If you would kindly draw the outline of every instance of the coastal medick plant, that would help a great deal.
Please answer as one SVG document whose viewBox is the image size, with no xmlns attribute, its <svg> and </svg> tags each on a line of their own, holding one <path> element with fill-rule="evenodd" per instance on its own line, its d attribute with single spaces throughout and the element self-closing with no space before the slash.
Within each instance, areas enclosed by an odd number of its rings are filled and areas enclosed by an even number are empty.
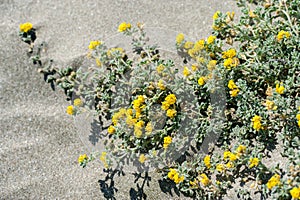
<svg viewBox="0 0 300 200">
<path fill-rule="evenodd" d="M 300 70 L 299 27 L 298 0 L 251 1 L 239 0 L 238 4 L 242 13 L 238 20 L 233 12 L 224 13 L 217 11 L 213 16 L 213 32 L 207 37 L 194 41 L 186 40 L 184 33 L 179 33 L 174 41 L 179 56 L 183 58 L 183 63 L 175 63 L 172 58 L 165 58 L 161 55 L 157 45 L 150 44 L 142 23 L 135 25 L 123 21 L 116 30 L 132 39 L 133 54 L 127 53 L 127 49 L 106 46 L 105 41 L 93 39 L 87 47 L 88 51 L 87 57 L 95 63 L 97 67 L 77 70 L 71 67 L 59 69 L 41 62 L 40 55 L 36 57 L 39 62 L 39 71 L 47 76 L 46 80 L 61 87 L 68 97 L 75 97 L 66 109 L 67 114 L 76 115 L 89 110 L 98 117 L 105 117 L 108 124 L 103 140 L 106 145 L 106 150 L 97 154 L 88 156 L 84 154 L 79 156 L 78 162 L 83 168 L 92 160 L 99 159 L 106 169 L 129 161 L 136 164 L 137 170 L 146 169 L 150 166 L 156 168 L 162 175 L 162 179 L 172 183 L 185 195 L 201 199 L 211 199 L 222 198 L 235 189 L 238 199 L 256 199 L 249 194 L 258 193 L 264 198 L 277 199 L 300 199 Z M 35 39 L 35 30 L 31 23 L 20 24 L 20 35 L 22 40 L 32 46 Z M 218 131 L 222 133 L 214 145 L 209 148 L 205 155 L 197 153 L 210 131 Z M 286 160 L 285 165 L 269 165 L 268 156 L 273 155 L 274 151 L 281 151 L 279 160 Z M 225 96 L 224 111 L 218 112 L 219 101 L 214 102 L 210 99 L 212 94 Z M 238 180 L 246 187 L 234 186 Z M 185 127 L 182 122 L 188 122 L 189 126 Z M 181 160 L 182 154 L 187 159 Z"/>
</svg>

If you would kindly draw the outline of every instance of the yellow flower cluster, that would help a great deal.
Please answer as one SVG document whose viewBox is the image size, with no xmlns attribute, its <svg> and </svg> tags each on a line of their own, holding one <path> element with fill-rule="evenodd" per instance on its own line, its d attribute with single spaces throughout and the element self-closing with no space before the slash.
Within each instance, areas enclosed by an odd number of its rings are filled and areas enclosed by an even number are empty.
<svg viewBox="0 0 300 200">
<path fill-rule="evenodd" d="M 184 66 L 183 75 L 186 77 L 190 75 L 191 74 L 188 68 L 189 67 Z"/>
<path fill-rule="evenodd" d="M 206 155 L 204 158 L 204 162 L 205 166 L 209 169 L 211 166 L 210 159 L 211 159 L 209 155 Z"/>
<path fill-rule="evenodd" d="M 205 84 L 206 78 L 207 77 L 201 76 L 198 80 L 198 84 L 201 86 L 203 86 Z"/>
<path fill-rule="evenodd" d="M 114 57 L 117 53 L 117 55 L 120 54 L 121 54 L 122 57 L 124 57 L 125 53 L 124 49 L 120 47 L 115 47 L 117 48 L 110 48 L 107 52 L 107 56 L 110 57 Z"/>
<path fill-rule="evenodd" d="M 164 138 L 163 148 L 165 149 L 169 147 L 168 146 L 172 143 L 172 137 L 170 136 L 167 136 L 165 137 Z"/>
<path fill-rule="evenodd" d="M 161 78 L 157 84 L 157 87 L 161 90 L 165 90 L 166 88 L 164 84 L 162 79 Z"/>
<path fill-rule="evenodd" d="M 230 90 L 230 94 L 232 97 L 236 97 L 238 94 L 240 90 L 239 89 L 236 84 L 235 84 L 233 80 L 230 80 L 228 83 L 228 87 L 231 91 Z"/>
<path fill-rule="evenodd" d="M 145 99 L 143 95 L 139 95 L 132 103 L 133 104 L 133 108 L 135 111 L 135 116 L 137 119 L 141 117 L 143 109 L 146 107 L 145 103 Z"/>
<path fill-rule="evenodd" d="M 98 46 L 102 44 L 102 42 L 98 40 L 94 41 L 91 41 L 88 48 L 92 50 L 93 50 Z"/>
<path fill-rule="evenodd" d="M 258 131 L 261 129 L 262 129 L 261 118 L 260 116 L 256 115 L 252 118 L 253 126 L 253 128 Z"/>
<path fill-rule="evenodd" d="M 174 109 L 170 109 L 171 106 L 175 104 L 177 99 L 175 95 L 176 94 L 169 94 L 162 103 L 162 107 L 161 105 L 162 110 L 168 111 L 166 113 L 168 117 L 173 118 L 175 115 L 176 117 L 177 111 Z"/>
<path fill-rule="evenodd" d="M 151 122 L 148 122 L 145 128 L 145 131 L 147 135 L 151 134 L 153 130 L 153 127 Z"/>
<path fill-rule="evenodd" d="M 72 115 L 76 114 L 75 113 L 75 108 L 71 105 L 69 106 L 68 106 L 66 110 L 67 114 Z"/>
<path fill-rule="evenodd" d="M 216 36 L 210 35 L 207 39 L 207 44 L 211 44 L 214 43 L 214 42 L 216 38 Z"/>
<path fill-rule="evenodd" d="M 300 199 L 300 186 L 296 187 L 293 187 L 290 191 L 290 195 L 291 193 L 292 198 L 298 200 L 296 199 Z"/>
<path fill-rule="evenodd" d="M 195 59 L 196 57 L 200 55 L 201 49 L 202 51 L 205 47 L 205 40 L 201 39 L 197 41 L 196 41 L 194 45 L 189 48 L 188 53 L 191 57 Z"/>
<path fill-rule="evenodd" d="M 210 60 L 207 66 L 207 69 L 210 71 L 214 70 L 216 66 L 217 62 L 217 60 Z"/>
<path fill-rule="evenodd" d="M 229 70 L 234 67 L 238 66 L 239 64 L 239 60 L 236 56 L 236 50 L 231 48 L 232 49 L 230 49 L 226 51 L 222 52 L 222 58 L 224 59 L 224 63 L 223 63 L 225 68 Z"/>
<path fill-rule="evenodd" d="M 166 67 L 162 64 L 161 64 L 157 66 L 156 69 L 158 74 L 161 74 L 165 68 Z"/>
<path fill-rule="evenodd" d="M 143 164 L 146 160 L 147 159 L 145 155 L 143 154 L 141 154 L 139 158 L 139 162 Z"/>
<path fill-rule="evenodd" d="M 268 181 L 266 185 L 269 190 L 270 188 L 270 190 L 274 187 L 280 185 L 281 181 L 280 183 L 280 176 L 277 174 L 276 174 L 272 176 Z"/>
<path fill-rule="evenodd" d="M 88 160 L 88 156 L 85 154 L 81 155 L 78 157 L 78 163 L 80 164 L 87 160 Z"/>
<path fill-rule="evenodd" d="M 33 27 L 33 25 L 31 23 L 27 22 L 25 23 L 20 25 L 20 31 L 26 33 L 32 29 Z"/>
<path fill-rule="evenodd" d="M 194 43 L 190 41 L 186 41 L 188 42 L 185 42 L 183 47 L 185 48 L 183 49 L 189 49 L 193 48 L 194 44 Z"/>
<path fill-rule="evenodd" d="M 105 168 L 108 168 L 109 166 L 107 162 L 107 157 L 106 159 L 107 151 L 106 153 L 105 151 L 101 153 L 100 159 L 102 162 Z"/>
<path fill-rule="evenodd" d="M 180 45 L 184 40 L 184 34 L 183 33 L 179 33 L 176 37 L 176 44 Z"/>
<path fill-rule="evenodd" d="M 256 158 L 250 158 L 249 162 L 250 164 L 249 163 L 249 168 L 252 168 L 258 166 L 258 165 L 260 161 L 259 159 L 255 157 Z"/>
<path fill-rule="evenodd" d="M 276 88 L 275 91 L 279 94 L 283 94 L 285 89 L 283 85 L 282 84 L 281 82 L 280 84 L 276 84 Z"/>
<path fill-rule="evenodd" d="M 110 134 L 116 133 L 115 132 L 115 127 L 111 125 L 110 127 L 109 125 L 108 132 Z"/>
<path fill-rule="evenodd" d="M 177 184 L 178 184 L 184 181 L 184 176 L 180 176 L 178 172 L 174 169 L 170 168 L 167 176 L 168 176 L 169 179 L 173 181 Z"/>
<path fill-rule="evenodd" d="M 208 186 L 211 182 L 210 180 L 205 173 L 203 173 L 199 176 L 198 177 L 198 178 L 200 181 L 204 186 Z"/>
<path fill-rule="evenodd" d="M 277 37 L 277 41 L 280 41 L 284 38 L 289 38 L 291 35 L 289 32 L 281 30 L 278 34 Z"/>
<path fill-rule="evenodd" d="M 274 102 L 267 99 L 265 103 L 265 105 L 268 111 L 269 110 L 277 110 L 277 107 Z"/>
<path fill-rule="evenodd" d="M 124 22 L 120 24 L 118 28 L 119 33 L 120 32 L 123 32 L 131 28 L 131 24 L 129 23 Z"/>
<path fill-rule="evenodd" d="M 73 105 L 79 107 L 83 105 L 83 103 L 81 99 L 80 98 L 76 98 L 73 103 L 75 104 Z"/>
<path fill-rule="evenodd" d="M 296 116 L 296 118 L 298 121 L 298 125 L 300 128 L 300 114 L 299 112 Z M 299 110 L 300 110 L 300 109 L 299 108 Z"/>
</svg>

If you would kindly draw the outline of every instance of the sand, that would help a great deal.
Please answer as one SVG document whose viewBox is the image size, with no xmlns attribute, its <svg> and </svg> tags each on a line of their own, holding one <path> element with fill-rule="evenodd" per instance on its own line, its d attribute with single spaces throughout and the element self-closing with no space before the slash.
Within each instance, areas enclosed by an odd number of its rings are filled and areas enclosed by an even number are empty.
<svg viewBox="0 0 300 200">
<path fill-rule="evenodd" d="M 165 33 L 164 35 L 157 34 L 158 39 L 164 40 L 169 32 L 176 33 L 182 32 L 192 39 L 198 39 L 207 37 L 211 29 L 212 17 L 215 11 L 237 11 L 234 1 L 204 0 L 169 1 L 159 0 L 146 1 L 104 0 L 99 1 L 75 0 L 60 1 L 56 0 L 0 0 L 0 30 L 1 34 L 0 45 L 0 109 L 1 113 L 0 122 L 0 177 L 1 199 L 106 199 L 100 189 L 98 181 L 106 177 L 97 161 L 84 169 L 78 166 L 77 161 L 78 155 L 87 151 L 86 147 L 80 139 L 73 119 L 65 113 L 65 109 L 68 105 L 62 90 L 52 91 L 49 85 L 44 82 L 42 76 L 31 63 L 26 55 L 27 45 L 21 42 L 18 33 L 19 24 L 29 21 L 37 28 L 37 42 L 44 41 L 48 44 L 47 56 L 54 59 L 56 66 L 64 66 L 72 62 L 86 53 L 88 44 L 90 40 L 110 38 L 117 34 L 117 26 L 124 21 L 132 23 L 142 22 L 153 30 L 159 29 Z M 132 175 L 128 173 L 124 176 L 115 178 L 115 187 L 119 190 L 113 194 L 115 199 L 137 199 L 134 194 L 137 186 Z M 152 172 L 150 185 L 143 188 L 148 199 L 184 199 L 173 192 L 172 196 L 161 191 L 157 181 L 159 176 Z"/>
</svg>

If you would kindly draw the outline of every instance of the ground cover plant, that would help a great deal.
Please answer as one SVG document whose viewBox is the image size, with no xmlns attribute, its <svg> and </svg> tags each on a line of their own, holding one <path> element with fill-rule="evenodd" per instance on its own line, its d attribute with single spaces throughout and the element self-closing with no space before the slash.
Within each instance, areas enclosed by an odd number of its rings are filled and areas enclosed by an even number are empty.
<svg viewBox="0 0 300 200">
<path fill-rule="evenodd" d="M 51 58 L 43 62 L 41 52 L 43 44 L 35 46 L 36 32 L 31 23 L 25 23 L 20 26 L 20 35 L 23 41 L 30 45 L 29 54 L 33 62 L 44 75 L 45 81 L 50 82 L 53 89 L 56 85 L 63 88 L 71 104 L 65 111 L 74 117 L 88 111 L 98 118 L 105 131 L 101 137 L 107 150 L 90 155 L 84 154 L 78 157 L 79 166 L 86 167 L 92 160 L 99 159 L 107 170 L 120 169 L 126 164 L 135 166 L 136 171 L 142 173 L 154 169 L 161 174 L 161 179 L 173 186 L 185 195 L 198 199 L 220 199 L 227 195 L 230 190 L 234 190 L 237 197 L 243 199 L 252 199 L 256 195 L 260 195 L 262 199 L 300 199 L 300 72 L 300 39 L 299 34 L 300 12 L 299 0 L 248 1 L 238 0 L 242 15 L 238 19 L 233 12 L 224 13 L 217 11 L 213 16 L 212 34 L 208 38 L 195 41 L 188 41 L 183 33 L 179 33 L 174 40 L 178 55 L 182 60 L 181 64 L 160 54 L 159 44 L 150 44 L 142 22 L 134 26 L 126 21 L 119 25 L 118 31 L 131 38 L 132 51 L 117 47 L 108 47 L 101 39 L 89 42 L 87 58 L 94 61 L 97 67 L 59 68 L 53 66 Z M 276 164 L 268 162 L 276 156 L 280 156 L 276 159 Z"/>
</svg>

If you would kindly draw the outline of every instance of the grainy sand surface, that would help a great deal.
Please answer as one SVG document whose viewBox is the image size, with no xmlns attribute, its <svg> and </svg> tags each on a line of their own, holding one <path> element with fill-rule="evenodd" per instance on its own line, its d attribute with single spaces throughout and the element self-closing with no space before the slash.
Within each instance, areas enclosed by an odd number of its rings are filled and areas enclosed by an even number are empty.
<svg viewBox="0 0 300 200">
<path fill-rule="evenodd" d="M 48 45 L 47 55 L 55 60 L 56 64 L 62 66 L 66 65 L 85 53 L 90 40 L 108 38 L 117 33 L 117 26 L 124 21 L 133 23 L 144 22 L 147 27 L 152 27 L 184 33 L 194 40 L 207 37 L 211 28 L 213 13 L 218 10 L 225 11 L 236 11 L 235 1 L 226 0 L 222 1 L 216 0 L 207 1 L 203 0 L 172 0 L 139 0 L 103 0 L 99 1 L 85 0 L 68 0 L 64 1 L 52 0 L 0 0 L 0 30 L 1 34 L 0 45 L 0 107 L 1 111 L 0 124 L 0 177 L 1 199 L 105 199 L 100 189 L 98 181 L 104 177 L 102 170 L 97 162 L 93 163 L 84 169 L 80 168 L 77 163 L 78 154 L 85 153 L 86 149 L 79 137 L 73 119 L 65 113 L 65 109 L 68 104 L 62 91 L 58 90 L 53 92 L 30 62 L 26 54 L 27 48 L 26 44 L 21 42 L 18 33 L 19 24 L 29 21 L 37 28 L 37 41 L 46 41 Z M 115 194 L 115 199 L 134 199 L 130 192 L 130 188 L 137 189 L 132 175 L 128 174 L 115 179 L 115 187 L 119 189 Z M 157 182 L 157 175 L 153 173 L 150 186 L 143 187 L 148 199 L 183 199 L 183 197 L 171 196 L 162 192 Z"/>
</svg>

